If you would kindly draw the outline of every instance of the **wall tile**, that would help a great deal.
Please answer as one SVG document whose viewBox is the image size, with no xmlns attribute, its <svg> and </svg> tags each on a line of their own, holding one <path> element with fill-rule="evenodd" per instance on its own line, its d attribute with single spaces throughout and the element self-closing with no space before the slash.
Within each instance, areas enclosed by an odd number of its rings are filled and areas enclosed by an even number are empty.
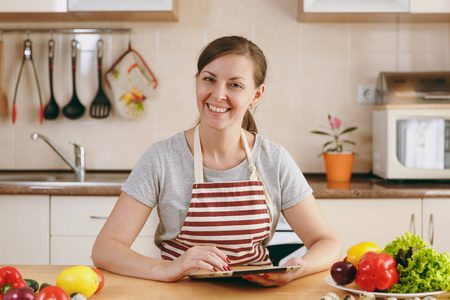
<svg viewBox="0 0 450 300">
<path fill-rule="evenodd" d="M 397 23 L 350 23 L 350 49 L 352 53 L 356 52 L 369 53 L 373 52 L 382 53 L 392 53 L 397 51 Z"/>
<path fill-rule="evenodd" d="M 182 0 L 180 4 L 180 17 L 178 22 L 86 22 L 34 23 L 0 23 L 1 28 L 67 28 L 112 27 L 133 28 L 132 34 L 112 34 L 102 35 L 105 45 L 103 74 L 128 48 L 128 41 L 139 52 L 155 74 L 159 83 L 154 95 L 145 102 L 145 113 L 137 120 L 124 119 L 115 110 L 116 101 L 108 87 L 103 84 L 112 102 L 113 110 L 109 119 L 97 120 L 89 117 L 88 112 L 79 120 L 70 120 L 63 116 L 40 124 L 38 118 L 39 98 L 31 71 L 27 65 L 17 93 L 18 120 L 13 126 L 10 114 L 0 117 L 0 169 L 68 169 L 67 165 L 42 141 L 32 141 L 30 135 L 35 130 L 50 137 L 69 158 L 73 160 L 73 147 L 68 141 L 73 140 L 86 147 L 88 168 L 102 170 L 131 169 L 147 148 L 156 141 L 168 137 L 193 125 L 198 115 L 195 96 L 196 61 L 203 46 L 216 37 L 231 34 L 244 35 L 259 45 L 266 55 L 269 65 L 266 83 L 266 91 L 255 115 L 261 134 L 286 147 L 303 171 L 309 173 L 324 172 L 323 160 L 317 156 L 324 141 L 324 137 L 313 135 L 309 131 L 328 127 L 326 119 L 328 112 L 343 120 L 343 126 L 358 126 L 358 130 L 347 137 L 358 143 L 354 150 L 358 153 L 353 171 L 364 173 L 371 171 L 371 106 L 357 104 L 357 84 L 374 84 L 380 71 L 430 71 L 450 68 L 450 25 L 446 23 L 414 23 L 399 21 L 395 18 L 380 23 L 360 22 L 355 17 L 351 21 L 334 23 L 330 22 L 302 23 L 297 21 L 297 0 Z M 61 108 L 69 102 L 72 96 L 72 81 L 70 55 L 70 41 L 74 36 L 54 34 L 57 49 L 54 66 L 54 91 L 56 99 Z M 11 105 L 22 56 L 25 34 L 3 34 L 6 60 L 4 65 L 5 77 L 4 85 Z M 95 53 L 92 49 L 84 49 L 81 54 L 80 69 L 77 76 L 77 91 L 87 110 L 98 88 Z M 48 34 L 32 34 L 33 56 L 38 72 L 43 104 L 46 105 L 50 97 L 48 71 Z"/>
<path fill-rule="evenodd" d="M 444 23 L 399 23 L 399 30 L 398 34 L 399 38 L 399 54 L 407 52 L 416 53 L 440 53 L 446 51 L 448 44 L 448 25 Z"/>
</svg>

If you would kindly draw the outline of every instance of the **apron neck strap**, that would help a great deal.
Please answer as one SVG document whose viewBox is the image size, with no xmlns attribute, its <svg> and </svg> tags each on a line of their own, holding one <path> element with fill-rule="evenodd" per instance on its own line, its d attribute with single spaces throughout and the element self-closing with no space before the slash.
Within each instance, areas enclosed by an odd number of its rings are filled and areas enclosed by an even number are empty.
<svg viewBox="0 0 450 300">
<path fill-rule="evenodd" d="M 204 183 L 203 164 L 203 158 L 201 148 L 201 144 L 199 134 L 199 126 L 196 126 L 194 133 L 194 163 L 195 179 L 195 183 Z M 250 167 L 255 174 L 256 169 L 253 163 L 251 152 L 249 148 L 247 140 L 245 136 L 245 132 L 241 127 L 241 139 L 243 143 L 249 163 Z"/>
<path fill-rule="evenodd" d="M 194 134 L 194 163 L 195 179 L 195 183 L 202 183 L 204 182 L 203 171 L 203 159 L 202 155 L 201 146 L 199 135 L 199 127 L 198 125 L 195 129 Z"/>
</svg>

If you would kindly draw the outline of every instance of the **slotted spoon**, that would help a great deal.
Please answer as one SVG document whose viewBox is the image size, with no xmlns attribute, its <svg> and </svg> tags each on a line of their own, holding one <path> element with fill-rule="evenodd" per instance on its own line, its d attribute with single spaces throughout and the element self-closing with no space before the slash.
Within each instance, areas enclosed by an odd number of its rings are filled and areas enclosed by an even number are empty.
<svg viewBox="0 0 450 300">
<path fill-rule="evenodd" d="M 3 77 L 4 59 L 4 48 L 3 41 L 0 41 L 0 115 L 3 115 L 7 113 L 8 109 L 8 99 L 3 87 L 3 83 L 4 75 Z"/>
<path fill-rule="evenodd" d="M 111 104 L 109 100 L 105 94 L 102 87 L 102 66 L 103 46 L 103 42 L 101 38 L 98 42 L 98 76 L 99 86 L 98 91 L 91 105 L 90 110 L 90 116 L 93 118 L 104 118 L 108 117 L 111 108 Z"/>
</svg>

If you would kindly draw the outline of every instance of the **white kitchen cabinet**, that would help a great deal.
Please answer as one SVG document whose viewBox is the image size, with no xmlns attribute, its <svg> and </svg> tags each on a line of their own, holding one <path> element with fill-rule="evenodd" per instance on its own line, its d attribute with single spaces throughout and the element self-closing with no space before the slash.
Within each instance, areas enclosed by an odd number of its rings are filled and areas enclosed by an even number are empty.
<svg viewBox="0 0 450 300">
<path fill-rule="evenodd" d="M 49 196 L 43 195 L 0 195 L 0 246 L 0 265 L 9 264 L 49 264 Z"/>
<path fill-rule="evenodd" d="M 27 13 L 50 12 L 54 13 L 55 12 L 67 12 L 67 1 L 63 0 L 13 0 L 15 1 L 7 0 L 0 0 L 0 12 L 15 13 L 13 12 Z"/>
<path fill-rule="evenodd" d="M 51 222 L 50 239 L 51 249 L 50 264 L 55 265 L 64 265 L 68 264 L 85 265 L 92 265 L 91 254 L 92 247 L 97 236 L 111 212 L 117 200 L 117 197 L 65 196 L 51 196 Z M 138 237 L 131 248 L 143 255 L 155 258 L 160 258 L 159 249 L 153 244 L 154 232 L 158 223 L 158 219 L 156 210 L 154 210 Z"/>
<path fill-rule="evenodd" d="M 172 11 L 174 4 L 172 0 L 154 0 L 150 1 L 134 0 L 129 0 L 125 1 L 121 0 L 67 0 L 67 7 L 68 11 Z"/>
<path fill-rule="evenodd" d="M 409 0 L 411 1 L 410 6 L 410 12 L 413 13 L 450 13 L 450 1 L 446 0 L 428 0 L 426 1 L 422 0 Z"/>
<path fill-rule="evenodd" d="M 71 21 L 75 22 L 84 21 L 112 21 L 116 22 L 121 21 L 177 21 L 179 12 L 179 0 L 129 0 L 125 1 L 119 0 L 16 0 L 12 1 L 8 0 L 0 0 L 0 19 L 4 22 L 48 22 L 48 20 L 66 22 Z"/>
<path fill-rule="evenodd" d="M 421 234 L 421 198 L 416 199 L 318 199 L 317 201 L 324 214 L 337 233 L 343 245 L 343 258 L 346 254 L 347 249 L 356 244 L 363 242 L 372 242 L 382 248 L 397 237 L 408 231 L 411 231 L 416 234 Z"/>
<path fill-rule="evenodd" d="M 450 221 L 450 198 L 423 198 L 423 238 L 429 242 L 437 252 L 450 252 L 450 239 L 449 235 Z"/>
<path fill-rule="evenodd" d="M 410 11 L 410 0 L 379 0 L 375 1 L 371 0 L 300 0 L 300 5 L 303 4 L 303 11 L 306 13 L 385 13 L 408 12 Z"/>
</svg>

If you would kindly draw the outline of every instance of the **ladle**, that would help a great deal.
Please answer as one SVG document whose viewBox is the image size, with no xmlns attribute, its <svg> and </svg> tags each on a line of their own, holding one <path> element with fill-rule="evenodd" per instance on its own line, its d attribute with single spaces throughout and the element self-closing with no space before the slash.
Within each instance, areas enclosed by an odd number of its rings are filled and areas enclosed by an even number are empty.
<svg viewBox="0 0 450 300">
<path fill-rule="evenodd" d="M 73 95 L 71 101 L 64 107 L 62 111 L 65 116 L 71 119 L 77 119 L 81 117 L 84 113 L 86 108 L 82 105 L 77 96 L 76 89 L 76 64 L 78 48 L 78 43 L 76 40 L 72 40 L 72 63 Z"/>
<path fill-rule="evenodd" d="M 49 44 L 48 42 L 49 48 L 49 71 L 50 93 L 50 100 L 48 104 L 46 106 L 44 110 L 44 115 L 45 119 L 52 120 L 56 119 L 58 117 L 59 113 L 59 107 L 55 100 L 53 92 L 53 81 L 52 83 L 53 75 L 52 77 L 53 71 L 53 61 L 55 50 L 54 45 L 55 47 L 55 43 L 53 39 L 50 39 Z"/>
<path fill-rule="evenodd" d="M 3 86 L 4 74 L 4 69 L 3 71 L 4 65 L 4 46 L 3 41 L 0 41 L 0 115 L 3 115 L 7 113 L 8 107 L 8 101 L 7 96 L 4 90 Z"/>
</svg>

